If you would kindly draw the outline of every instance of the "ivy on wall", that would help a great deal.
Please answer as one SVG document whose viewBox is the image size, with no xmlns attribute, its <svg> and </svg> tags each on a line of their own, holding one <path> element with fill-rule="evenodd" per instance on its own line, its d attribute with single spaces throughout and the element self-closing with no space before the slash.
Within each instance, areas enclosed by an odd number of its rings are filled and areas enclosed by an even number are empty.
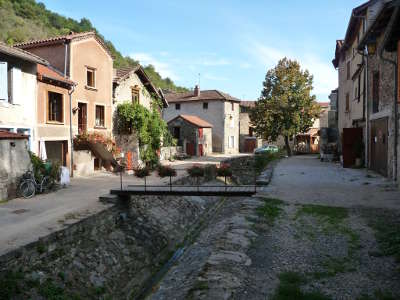
<svg viewBox="0 0 400 300">
<path fill-rule="evenodd" d="M 163 146 L 170 146 L 174 144 L 174 140 L 168 130 L 166 123 L 161 117 L 159 112 L 160 104 L 158 100 L 153 99 L 151 110 L 146 108 L 142 105 L 137 103 L 125 102 L 117 106 L 117 129 L 119 134 L 136 134 L 138 138 L 140 153 L 140 157 L 147 165 L 154 166 L 158 163 L 158 158 L 157 151 Z"/>
</svg>

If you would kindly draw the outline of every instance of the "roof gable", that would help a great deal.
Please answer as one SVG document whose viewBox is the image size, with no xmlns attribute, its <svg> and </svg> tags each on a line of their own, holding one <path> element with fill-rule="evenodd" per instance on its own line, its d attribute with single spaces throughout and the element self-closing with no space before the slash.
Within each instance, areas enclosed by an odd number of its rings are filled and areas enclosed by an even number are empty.
<svg viewBox="0 0 400 300">
<path fill-rule="evenodd" d="M 216 90 L 201 90 L 199 96 L 195 96 L 194 92 L 193 91 L 181 93 L 169 92 L 165 92 L 165 96 L 169 104 L 170 103 L 186 102 L 199 101 L 229 101 L 240 102 L 240 100 L 234 97 L 233 97 L 226 93 Z"/>
<path fill-rule="evenodd" d="M 182 119 L 187 122 L 197 127 L 202 128 L 212 128 L 213 126 L 213 125 L 204 120 L 197 116 L 191 115 L 178 115 L 178 116 L 169 121 L 168 120 L 168 124 L 178 119 Z"/>
<path fill-rule="evenodd" d="M 11 47 L 6 45 L 2 43 L 0 43 L 0 53 L 2 53 L 9 56 L 18 58 L 22 60 L 37 64 L 45 65 L 49 65 L 48 61 L 36 55 L 18 48 Z"/>
</svg>

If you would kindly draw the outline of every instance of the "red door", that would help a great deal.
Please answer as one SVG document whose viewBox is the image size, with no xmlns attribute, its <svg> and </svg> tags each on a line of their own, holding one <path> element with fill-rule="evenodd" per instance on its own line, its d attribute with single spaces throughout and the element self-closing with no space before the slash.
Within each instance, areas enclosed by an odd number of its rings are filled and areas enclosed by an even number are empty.
<svg viewBox="0 0 400 300">
<path fill-rule="evenodd" d="M 343 166 L 344 168 L 348 168 L 354 166 L 357 154 L 356 152 L 358 147 L 357 143 L 362 143 L 363 139 L 363 132 L 362 128 L 344 128 L 343 131 L 343 146 L 342 144 L 343 152 Z"/>
<path fill-rule="evenodd" d="M 245 142 L 245 153 L 253 153 L 253 152 L 256 147 L 256 139 L 246 139 Z"/>
<path fill-rule="evenodd" d="M 195 156 L 196 155 L 195 151 L 195 147 L 194 143 L 187 143 L 186 146 L 186 153 L 191 156 Z"/>
<path fill-rule="evenodd" d="M 199 156 L 203 156 L 204 155 L 203 152 L 203 145 L 201 144 L 199 144 Z"/>
</svg>

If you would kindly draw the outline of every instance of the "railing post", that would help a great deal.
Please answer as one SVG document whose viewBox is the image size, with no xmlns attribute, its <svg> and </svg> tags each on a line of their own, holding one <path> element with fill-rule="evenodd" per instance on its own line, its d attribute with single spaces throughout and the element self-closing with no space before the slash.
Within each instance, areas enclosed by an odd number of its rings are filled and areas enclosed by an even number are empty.
<svg viewBox="0 0 400 300">
<path fill-rule="evenodd" d="M 147 176 L 144 176 L 145 186 L 144 187 L 145 193 L 147 189 L 146 188 L 146 184 L 147 186 L 146 180 Z"/>
<path fill-rule="evenodd" d="M 168 176 L 170 177 L 170 192 L 172 192 L 172 176 Z"/>
<path fill-rule="evenodd" d="M 257 193 L 257 175 L 256 168 L 254 168 L 254 192 Z"/>
<path fill-rule="evenodd" d="M 224 176 L 225 180 L 224 178 L 225 186 L 225 193 L 227 190 L 227 184 L 226 179 L 226 175 Z"/>
<path fill-rule="evenodd" d="M 123 188 L 122 181 L 122 168 L 120 168 L 120 188 L 121 192 Z"/>
</svg>

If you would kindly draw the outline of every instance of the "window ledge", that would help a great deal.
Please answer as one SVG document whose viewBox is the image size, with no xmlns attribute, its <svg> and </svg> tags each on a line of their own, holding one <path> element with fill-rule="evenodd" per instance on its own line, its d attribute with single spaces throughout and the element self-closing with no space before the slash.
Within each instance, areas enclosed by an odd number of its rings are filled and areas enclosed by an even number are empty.
<svg viewBox="0 0 400 300">
<path fill-rule="evenodd" d="M 85 89 L 95 91 L 99 90 L 97 88 L 85 85 Z"/>
<path fill-rule="evenodd" d="M 52 121 L 46 121 L 46 124 L 57 125 L 65 125 L 64 122 Z"/>
<path fill-rule="evenodd" d="M 101 126 L 94 126 L 94 129 L 99 129 L 103 130 L 107 129 L 107 127 Z"/>
</svg>

